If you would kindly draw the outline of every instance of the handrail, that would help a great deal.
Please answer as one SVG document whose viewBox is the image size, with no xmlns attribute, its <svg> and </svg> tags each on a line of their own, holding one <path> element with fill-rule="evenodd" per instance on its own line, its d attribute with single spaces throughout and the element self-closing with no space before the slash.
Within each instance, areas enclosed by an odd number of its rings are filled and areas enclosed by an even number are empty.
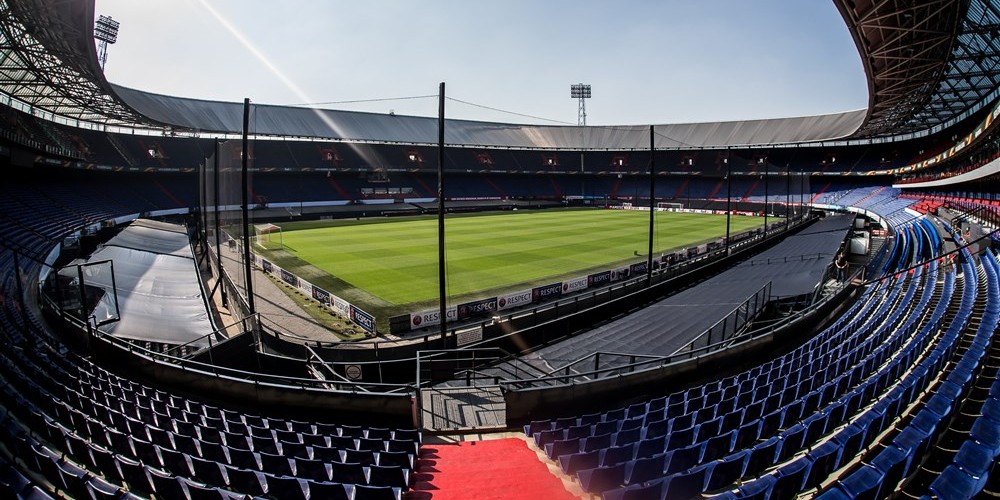
<svg viewBox="0 0 1000 500">
<path fill-rule="evenodd" d="M 282 387 L 297 387 L 335 392 L 345 392 L 356 393 L 360 391 L 373 394 L 389 394 L 413 388 L 411 384 L 397 384 L 374 382 L 346 382 L 350 389 L 329 389 L 331 381 L 245 371 L 177 357 L 151 350 L 130 341 L 116 337 L 92 326 L 88 329 L 87 323 L 69 314 L 66 319 L 82 331 L 89 331 L 94 338 L 102 340 L 117 348 L 123 349 L 134 355 L 144 356 L 154 362 L 166 364 L 211 377 Z M 48 302 L 50 307 L 59 308 L 47 294 L 39 294 Z M 376 390 L 365 389 L 370 387 Z"/>
<path fill-rule="evenodd" d="M 583 377 L 600 378 L 604 374 L 615 372 L 622 373 L 632 373 L 640 370 L 651 370 L 682 361 L 691 359 L 720 350 L 724 347 L 731 347 L 772 333 L 780 329 L 827 304 L 836 294 L 822 301 L 814 303 L 802 310 L 760 329 L 747 332 L 739 336 L 724 340 L 682 353 L 676 353 L 659 359 L 649 360 L 627 365 L 596 370 L 590 372 L 577 374 L 514 380 L 504 380 L 499 383 L 516 389 L 544 385 L 558 385 L 560 380 Z M 843 293 L 863 272 L 860 268 L 845 284 L 838 293 Z"/>
<path fill-rule="evenodd" d="M 716 326 L 723 324 L 723 329 L 725 324 L 732 315 L 738 319 L 739 311 L 749 304 L 752 298 L 755 304 L 757 303 L 757 297 L 762 291 L 765 292 L 766 299 L 760 303 L 760 307 L 757 307 L 752 316 L 756 317 L 760 312 L 770 301 L 773 281 L 769 281 L 752 294 L 745 300 L 711 326 L 704 332 L 699 335 L 671 354 L 677 354 L 683 351 L 687 348 L 691 351 L 690 347 L 707 335 L 711 341 L 711 332 L 715 330 Z M 744 324 L 739 328 L 744 328 L 751 323 L 749 310 L 747 310 L 744 319 Z M 737 338 L 735 323 L 736 319 L 734 319 L 734 334 L 731 338 Z M 723 331 L 723 341 L 725 341 L 725 332 Z"/>
</svg>

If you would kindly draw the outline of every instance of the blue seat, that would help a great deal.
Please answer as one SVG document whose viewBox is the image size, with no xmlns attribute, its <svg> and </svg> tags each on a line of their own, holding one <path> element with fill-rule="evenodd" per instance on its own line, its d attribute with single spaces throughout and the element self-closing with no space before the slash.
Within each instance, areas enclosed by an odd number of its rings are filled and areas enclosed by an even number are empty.
<svg viewBox="0 0 1000 500">
<path fill-rule="evenodd" d="M 331 468 L 331 481 L 349 484 L 366 484 L 367 480 L 363 466 L 358 463 L 349 463 L 331 462 L 328 464 Z"/>
<path fill-rule="evenodd" d="M 302 481 L 295 477 L 274 475 L 265 473 L 264 477 L 267 483 L 268 496 L 277 500 L 307 500 L 306 491 Z"/>
<path fill-rule="evenodd" d="M 706 482 L 706 491 L 713 492 L 729 487 L 743 476 L 744 471 L 749 452 L 745 451 L 729 456 L 718 462 L 714 463 L 712 468 L 709 472 Z"/>
<path fill-rule="evenodd" d="M 988 478 L 971 476 L 954 465 L 949 465 L 942 472 L 930 485 L 930 491 L 939 498 L 945 500 L 971 499 L 977 495 L 983 488 L 986 484 Z"/>
<path fill-rule="evenodd" d="M 622 487 L 607 491 L 602 496 L 602 500 L 643 500 L 664 498 L 663 493 L 665 485 L 663 479 L 646 484 L 634 484 L 624 487 Z"/>
<path fill-rule="evenodd" d="M 883 481 L 884 477 L 883 473 L 874 467 L 867 465 L 862 465 L 861 467 L 840 481 L 840 487 L 848 494 L 854 498 L 864 500 L 870 500 L 878 497 L 881 485 Z"/>
<path fill-rule="evenodd" d="M 961 446 L 954 459 L 954 464 L 970 475 L 977 477 L 985 476 L 988 473 L 996 458 L 996 454 L 989 448 L 974 441 L 966 440 Z"/>
<path fill-rule="evenodd" d="M 602 434 L 581 439 L 580 450 L 585 452 L 598 450 L 610 447 L 612 440 L 612 434 Z M 639 429 L 633 429 L 625 432 L 634 432 L 637 437 L 639 433 Z"/>
<path fill-rule="evenodd" d="M 409 475 L 407 470 L 397 466 L 383 466 L 373 465 L 368 468 L 369 472 L 369 479 L 368 484 L 375 486 L 387 486 L 401 488 L 407 488 L 409 481 Z"/>
<path fill-rule="evenodd" d="M 634 484 L 643 483 L 663 476 L 666 465 L 667 453 L 661 453 L 650 457 L 640 458 L 626 462 L 625 479 L 626 484 Z"/>
<path fill-rule="evenodd" d="M 704 443 L 699 443 L 686 447 L 668 452 L 669 456 L 664 472 L 668 475 L 683 471 L 698 464 L 704 448 Z"/>
<path fill-rule="evenodd" d="M 361 484 L 354 484 L 354 500 L 399 500 L 398 489 L 386 486 L 372 486 Z"/>
<path fill-rule="evenodd" d="M 706 478 L 709 466 L 703 465 L 672 476 L 666 481 L 666 488 L 664 492 L 664 498 L 674 499 L 697 498 L 705 489 Z"/>
<path fill-rule="evenodd" d="M 650 457 L 662 453 L 666 450 L 667 436 L 661 436 L 656 438 L 640 440 L 636 445 L 635 458 L 641 458 Z"/>
<path fill-rule="evenodd" d="M 253 496 L 261 496 L 267 494 L 266 484 L 263 480 L 262 474 L 256 471 L 225 465 L 224 470 L 225 474 L 229 481 L 229 487 L 236 492 L 242 493 Z"/>
<path fill-rule="evenodd" d="M 894 491 L 903 478 L 903 472 L 912 457 L 902 450 L 895 446 L 888 446 L 881 451 L 872 461 L 871 465 L 876 468 L 884 474 L 882 481 L 881 488 L 882 492 L 886 492 Z"/>
<path fill-rule="evenodd" d="M 601 450 L 573 453 L 560 456 L 557 461 L 565 474 L 573 474 L 580 470 L 594 468 L 600 466 Z"/>
<path fill-rule="evenodd" d="M 778 443 L 778 438 L 772 438 L 764 442 L 757 444 L 750 450 L 745 473 L 749 475 L 757 475 L 775 463 L 776 454 Z"/>
<path fill-rule="evenodd" d="M 584 469 L 577 472 L 577 476 L 584 490 L 591 493 L 599 493 L 619 487 L 625 483 L 625 478 L 626 464 L 622 463 L 613 466 Z"/>
<path fill-rule="evenodd" d="M 770 475 L 766 475 L 754 481 L 744 484 L 739 489 L 739 497 L 744 499 L 761 500 L 767 499 L 776 481 L 775 477 Z"/>
<path fill-rule="evenodd" d="M 329 471 L 326 465 L 323 461 L 311 459 L 301 459 L 297 458 L 295 461 L 295 475 L 298 477 L 319 482 L 328 482 L 331 480 Z"/>
<path fill-rule="evenodd" d="M 977 418 L 970 431 L 970 437 L 982 445 L 990 449 L 995 455 L 1000 454 L 1000 425 L 993 421 L 987 418 Z"/>
<path fill-rule="evenodd" d="M 605 466 L 626 462 L 634 458 L 635 450 L 637 446 L 634 444 L 628 444 L 630 445 L 616 446 L 612 447 L 605 450 L 601 450 L 599 464 Z"/>
<path fill-rule="evenodd" d="M 803 486 L 810 463 L 810 459 L 806 457 L 802 457 L 780 468 L 770 494 L 769 498 L 772 500 L 782 500 L 795 498 L 796 495 L 803 490 Z"/>
<path fill-rule="evenodd" d="M 714 436 L 708 439 L 705 443 L 704 451 L 701 460 L 703 462 L 707 462 L 721 458 L 732 451 L 732 445 L 737 431 L 732 430 L 724 434 Z"/>
<path fill-rule="evenodd" d="M 146 472 L 152 483 L 155 490 L 155 496 L 158 498 L 185 498 L 186 496 L 184 489 L 180 482 L 174 477 L 169 474 L 153 468 L 146 467 Z"/>
<path fill-rule="evenodd" d="M 207 460 L 197 457 L 190 456 L 189 458 L 194 478 L 203 483 L 210 485 L 221 487 L 228 486 L 229 482 L 223 472 L 222 468 L 218 462 Z"/>
<path fill-rule="evenodd" d="M 309 492 L 309 498 L 314 499 L 345 500 L 349 500 L 349 496 L 348 491 L 343 484 L 334 482 L 328 482 L 306 481 L 306 485 Z"/>
<path fill-rule="evenodd" d="M 838 467 L 840 452 L 841 450 L 834 440 L 829 440 L 810 451 L 807 455 L 811 462 L 803 484 L 804 489 L 816 487 L 824 480 Z"/>
</svg>

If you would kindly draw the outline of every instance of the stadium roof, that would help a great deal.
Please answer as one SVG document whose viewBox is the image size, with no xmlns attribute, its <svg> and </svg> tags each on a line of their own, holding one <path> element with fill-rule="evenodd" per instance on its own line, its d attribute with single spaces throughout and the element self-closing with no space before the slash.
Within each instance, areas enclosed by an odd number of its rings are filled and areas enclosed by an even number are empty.
<svg viewBox="0 0 1000 500">
<path fill-rule="evenodd" d="M 862 57 L 869 84 L 869 106 L 867 118 L 855 135 L 860 137 L 912 133 L 949 125 L 992 101 L 1000 84 L 1000 10 L 995 0 L 835 0 L 854 38 Z"/>
<path fill-rule="evenodd" d="M 662 148 L 782 144 L 919 133 L 951 124 L 992 100 L 1000 84 L 1000 41 L 997 36 L 1000 18 L 993 0 L 925 0 L 914 6 L 912 0 L 835 0 L 857 43 L 869 78 L 870 102 L 867 110 L 806 117 L 709 123 L 656 125 L 656 146 Z M 0 0 L 0 91 L 32 106 L 32 112 L 49 112 L 66 118 L 108 125 L 182 129 L 216 133 L 238 133 L 242 127 L 242 104 L 199 100 L 153 94 L 108 84 L 100 67 L 93 38 L 94 0 Z M 255 134 L 383 142 L 430 143 L 436 142 L 436 120 L 432 118 L 275 106 L 255 106 Z M 587 127 L 523 125 L 457 120 L 448 120 L 446 142 L 455 145 L 530 148 L 589 149 L 627 149 L 648 147 L 648 126 Z"/>
</svg>

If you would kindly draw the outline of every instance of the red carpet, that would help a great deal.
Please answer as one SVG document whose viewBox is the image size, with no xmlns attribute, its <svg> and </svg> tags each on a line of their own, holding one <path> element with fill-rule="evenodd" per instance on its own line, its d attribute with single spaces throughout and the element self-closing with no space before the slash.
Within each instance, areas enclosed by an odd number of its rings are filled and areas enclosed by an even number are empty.
<svg viewBox="0 0 1000 500">
<path fill-rule="evenodd" d="M 516 438 L 467 442 L 451 444 L 429 444 L 421 446 L 421 457 L 417 464 L 413 490 L 407 498 L 417 500 L 518 499 L 531 500 L 542 499 L 549 500 L 572 499 L 578 498 L 565 490 L 561 481 L 551 473 L 524 441 Z"/>
</svg>

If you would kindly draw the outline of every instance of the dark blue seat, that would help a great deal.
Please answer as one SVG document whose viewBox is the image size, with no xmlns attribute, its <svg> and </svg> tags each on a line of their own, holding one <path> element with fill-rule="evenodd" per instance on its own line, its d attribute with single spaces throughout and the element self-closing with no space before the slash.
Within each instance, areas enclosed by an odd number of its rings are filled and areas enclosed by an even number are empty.
<svg viewBox="0 0 1000 500">
<path fill-rule="evenodd" d="M 367 479 L 362 465 L 358 463 L 347 463 L 331 462 L 329 464 L 331 468 L 331 481 L 349 484 L 367 484 Z"/>
<path fill-rule="evenodd" d="M 803 485 L 810 463 L 810 459 L 806 457 L 802 457 L 780 468 L 770 494 L 769 498 L 772 500 L 782 500 L 795 498 L 797 494 L 803 490 Z"/>
<path fill-rule="evenodd" d="M 612 442 L 612 434 L 603 434 L 601 435 L 596 435 L 585 438 L 582 439 L 580 443 L 580 450 L 585 452 L 598 450 L 610 447 Z M 638 435 L 638 428 L 623 432 L 634 432 L 637 437 Z"/>
<path fill-rule="evenodd" d="M 663 479 L 646 484 L 634 484 L 605 492 L 602 496 L 602 500 L 643 500 L 664 498 L 663 493 L 665 482 Z"/>
<path fill-rule="evenodd" d="M 412 470 L 414 465 L 413 455 L 403 452 L 392 452 L 386 451 L 384 452 L 380 452 L 377 456 L 377 464 L 383 466 L 397 466 Z M 357 461 L 350 459 L 350 455 L 348 455 L 348 462 Z"/>
<path fill-rule="evenodd" d="M 222 468 L 219 463 L 197 457 L 189 457 L 190 462 L 194 478 L 206 484 L 221 487 L 228 486 L 229 482 L 225 476 Z"/>
<path fill-rule="evenodd" d="M 254 470 L 244 469 L 228 465 L 224 465 L 224 472 L 229 481 L 229 487 L 234 491 L 253 496 L 261 496 L 267 493 L 266 484 L 263 480 L 262 474 Z"/>
<path fill-rule="evenodd" d="M 727 488 L 733 484 L 743 476 L 744 471 L 747 459 L 749 455 L 749 451 L 744 451 L 731 455 L 718 462 L 714 463 L 712 468 L 709 472 L 705 487 L 707 491 L 712 492 Z"/>
<path fill-rule="evenodd" d="M 321 482 L 327 482 L 331 480 L 330 473 L 326 465 L 323 461 L 310 459 L 302 459 L 296 458 L 295 465 L 296 476 L 305 479 Z"/>
<path fill-rule="evenodd" d="M 374 465 L 369 467 L 369 479 L 368 484 L 375 486 L 386 486 L 402 488 L 408 488 L 409 478 L 408 470 L 397 466 L 382 466 Z"/>
<path fill-rule="evenodd" d="M 878 497 L 880 488 L 884 477 L 883 473 L 877 469 L 869 465 L 862 465 L 861 467 L 840 481 L 840 486 L 843 490 L 854 498 L 861 499 L 873 499 Z"/>
<path fill-rule="evenodd" d="M 778 443 L 778 438 L 772 438 L 762 443 L 760 443 L 751 448 L 746 467 L 745 474 L 756 476 L 775 463 L 775 459 Z"/>
<path fill-rule="evenodd" d="M 588 452 L 581 452 L 563 455 L 558 458 L 558 462 L 562 470 L 567 474 L 573 474 L 581 470 L 597 467 L 600 463 L 602 449 Z"/>
<path fill-rule="evenodd" d="M 703 455 L 700 462 L 709 462 L 723 457 L 732 451 L 732 445 L 737 431 L 732 430 L 723 434 L 714 436 L 706 440 Z"/>
<path fill-rule="evenodd" d="M 277 500 L 307 500 L 306 492 L 303 483 L 300 479 L 289 476 L 282 476 L 265 473 L 263 476 L 267 483 L 268 496 Z"/>
<path fill-rule="evenodd" d="M 978 477 L 972 476 L 953 465 L 949 465 L 942 472 L 930 485 L 930 491 L 939 498 L 944 500 L 959 499 L 969 499 L 975 497 L 983 488 L 986 484 L 987 480 L 986 476 Z"/>
<path fill-rule="evenodd" d="M 881 451 L 872 461 L 871 465 L 883 473 L 882 483 L 880 487 L 883 493 L 895 491 L 896 487 L 903 478 L 903 473 L 911 457 L 904 451 L 895 446 L 888 446 Z"/>
<path fill-rule="evenodd" d="M 310 499 L 349 500 L 348 490 L 343 484 L 334 482 L 326 482 L 306 481 Z"/>
<path fill-rule="evenodd" d="M 155 490 L 155 494 L 157 498 L 185 498 L 186 496 L 184 489 L 180 482 L 174 477 L 166 473 L 153 468 L 146 467 L 146 472 L 152 483 Z"/>
<path fill-rule="evenodd" d="M 959 466 L 962 470 L 973 476 L 979 477 L 987 474 L 996 457 L 996 453 L 988 447 L 971 440 L 966 440 L 961 446 L 954 460 L 955 465 Z"/>
<path fill-rule="evenodd" d="M 769 475 L 765 475 L 756 480 L 743 485 L 739 489 L 739 497 L 744 499 L 761 500 L 767 499 L 776 480 L 774 476 Z"/>
<path fill-rule="evenodd" d="M 666 445 L 667 441 L 667 436 L 661 436 L 656 438 L 640 440 L 636 445 L 635 458 L 641 458 L 650 457 L 654 455 L 663 453 L 667 449 Z"/>
<path fill-rule="evenodd" d="M 637 484 L 649 481 L 663 476 L 666 467 L 666 463 L 668 452 L 655 455 L 626 462 L 625 481 L 628 484 Z"/>
<path fill-rule="evenodd" d="M 668 458 L 665 470 L 665 474 L 669 475 L 686 470 L 698 464 L 704 448 L 704 443 L 700 443 L 668 452 Z"/>
<path fill-rule="evenodd" d="M 828 440 L 809 452 L 807 456 L 811 462 L 803 483 L 803 488 L 807 489 L 818 486 L 823 481 L 837 468 L 839 463 L 840 449 L 836 442 L 832 440 Z"/>
<path fill-rule="evenodd" d="M 354 500 L 399 500 L 398 489 L 386 486 L 373 486 L 361 484 L 355 484 L 353 488 L 354 490 Z"/>
<path fill-rule="evenodd" d="M 674 499 L 698 498 L 705 489 L 706 476 L 710 468 L 707 464 L 671 476 L 666 482 L 667 484 L 664 493 L 665 498 Z"/>
<path fill-rule="evenodd" d="M 600 460 L 600 465 L 607 466 L 625 462 L 633 459 L 637 445 L 633 444 L 628 445 L 614 446 L 601 451 Z"/>
<path fill-rule="evenodd" d="M 591 493 L 599 493 L 616 488 L 624 484 L 625 478 L 626 464 L 622 463 L 613 466 L 584 469 L 577 472 L 577 476 L 584 490 Z"/>
</svg>

